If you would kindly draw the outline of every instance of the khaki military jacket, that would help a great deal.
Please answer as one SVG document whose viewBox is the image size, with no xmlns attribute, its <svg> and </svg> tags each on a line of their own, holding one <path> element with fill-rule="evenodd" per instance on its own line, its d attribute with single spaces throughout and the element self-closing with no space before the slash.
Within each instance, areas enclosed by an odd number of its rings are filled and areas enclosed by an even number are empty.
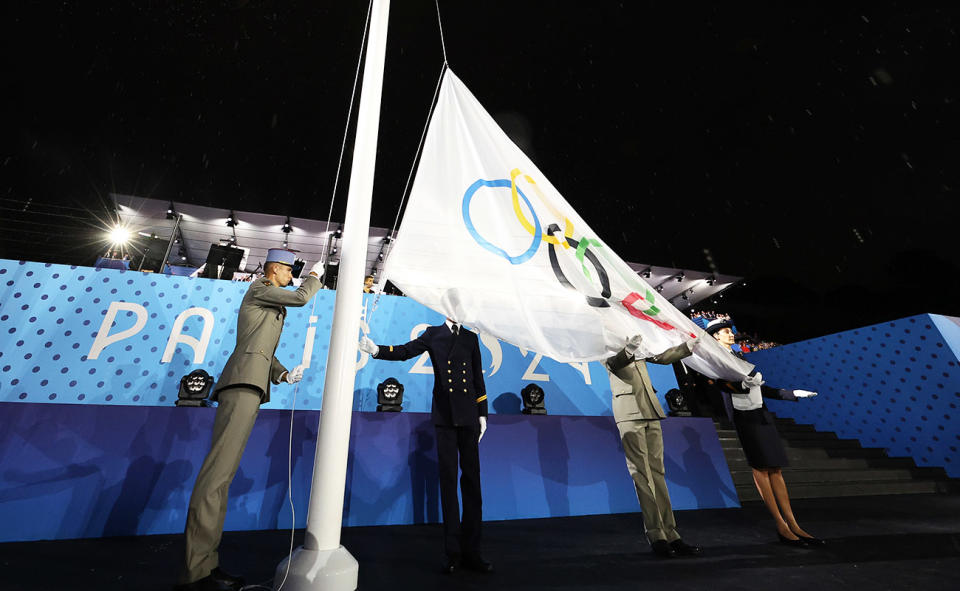
<svg viewBox="0 0 960 591">
<path fill-rule="evenodd" d="M 609 373 L 612 395 L 612 410 L 617 423 L 634 420 L 664 419 L 666 416 L 657 398 L 644 362 L 668 365 L 692 354 L 685 343 L 666 350 L 659 355 L 639 360 L 628 354 L 625 349 L 607 359 L 606 364 Z"/>
<path fill-rule="evenodd" d="M 290 290 L 275 286 L 268 279 L 260 279 L 253 282 L 244 297 L 239 309 L 236 332 L 237 336 L 236 347 L 226 364 L 215 386 L 211 399 L 216 400 L 219 392 L 226 388 L 238 386 L 247 386 L 261 391 L 261 404 L 270 401 L 270 383 L 278 384 L 283 373 L 288 370 L 274 357 L 281 334 L 286 314 L 286 306 L 300 307 L 305 305 L 321 287 L 321 281 L 309 274 L 297 290 Z"/>
</svg>

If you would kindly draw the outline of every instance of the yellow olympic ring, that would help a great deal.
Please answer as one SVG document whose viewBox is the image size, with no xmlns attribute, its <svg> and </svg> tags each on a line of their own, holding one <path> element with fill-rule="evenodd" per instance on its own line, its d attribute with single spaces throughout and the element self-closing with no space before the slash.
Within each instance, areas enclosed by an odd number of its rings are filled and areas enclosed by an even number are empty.
<svg viewBox="0 0 960 591">
<path fill-rule="evenodd" d="M 571 248 L 565 238 L 572 238 L 574 227 L 572 221 L 555 208 L 547 199 L 536 183 L 530 176 L 523 174 L 523 178 L 529 183 L 540 200 L 548 209 L 551 214 L 564 221 L 564 237 L 563 241 L 545 232 L 542 237 L 543 241 L 548 243 L 562 246 L 565 248 Z M 513 208 L 521 224 L 531 235 L 535 235 L 536 229 L 525 216 L 520 206 L 516 178 L 522 174 L 520 170 L 515 168 L 511 172 L 511 188 Z"/>
</svg>

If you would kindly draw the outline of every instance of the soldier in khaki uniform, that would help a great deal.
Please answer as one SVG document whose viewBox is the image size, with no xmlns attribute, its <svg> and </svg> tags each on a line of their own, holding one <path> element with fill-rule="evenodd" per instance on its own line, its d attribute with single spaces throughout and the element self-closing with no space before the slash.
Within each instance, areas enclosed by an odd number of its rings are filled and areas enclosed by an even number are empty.
<svg viewBox="0 0 960 591">
<path fill-rule="evenodd" d="M 219 568 L 218 550 L 226 512 L 229 487 L 234 477 L 261 404 L 270 401 L 270 384 L 295 383 L 302 379 L 303 369 L 300 365 L 289 372 L 274 356 L 281 334 L 286 314 L 286 306 L 303 307 L 322 286 L 318 278 L 323 266 L 318 262 L 296 291 L 283 289 L 292 282 L 292 266 L 296 260 L 293 252 L 281 249 L 269 249 L 267 257 L 264 277 L 253 282 L 243 298 L 238 314 L 236 346 L 215 386 L 211 399 L 218 401 L 210 450 L 199 472 L 190 501 L 185 529 L 185 564 L 175 591 L 238 590 L 244 585 L 243 579 L 228 574 Z"/>
<path fill-rule="evenodd" d="M 624 349 L 606 361 L 612 392 L 612 409 L 620 435 L 628 469 L 634 482 L 641 509 L 647 537 L 655 554 L 664 557 L 700 555 L 700 547 L 684 543 L 678 534 L 664 475 L 663 444 L 661 422 L 666 416 L 655 394 L 645 362 L 668 365 L 690 355 L 699 341 L 692 340 L 666 350 L 659 355 L 636 358 L 642 338 L 638 334 L 629 340 Z"/>
</svg>

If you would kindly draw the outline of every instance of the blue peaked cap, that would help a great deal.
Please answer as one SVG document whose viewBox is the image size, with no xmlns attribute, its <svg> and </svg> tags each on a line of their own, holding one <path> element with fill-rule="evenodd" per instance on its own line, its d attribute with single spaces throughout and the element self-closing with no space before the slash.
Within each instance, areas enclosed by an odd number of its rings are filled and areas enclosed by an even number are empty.
<svg viewBox="0 0 960 591">
<path fill-rule="evenodd" d="M 291 251 L 284 249 L 269 249 L 267 253 L 266 263 L 270 263 L 272 262 L 284 264 L 292 267 L 295 262 L 295 254 Z"/>
</svg>

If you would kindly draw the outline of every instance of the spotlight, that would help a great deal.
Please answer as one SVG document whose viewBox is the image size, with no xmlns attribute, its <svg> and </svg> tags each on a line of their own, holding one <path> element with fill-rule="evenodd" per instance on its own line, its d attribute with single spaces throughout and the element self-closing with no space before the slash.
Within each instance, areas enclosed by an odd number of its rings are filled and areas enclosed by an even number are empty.
<svg viewBox="0 0 960 591">
<path fill-rule="evenodd" d="M 333 255 L 337 254 L 338 250 L 337 247 L 333 247 L 331 253 Z"/>
<path fill-rule="evenodd" d="M 168 205 L 168 208 L 166 214 L 166 219 L 174 219 L 177 217 L 173 202 L 171 200 Z"/>
<path fill-rule="evenodd" d="M 651 276 L 651 270 L 648 266 L 648 268 L 644 270 L 641 272 L 641 276 L 646 279 L 649 279 Z"/>
<path fill-rule="evenodd" d="M 663 286 L 661 285 L 657 285 L 655 289 L 656 289 L 657 292 L 662 292 L 663 290 Z"/>
<path fill-rule="evenodd" d="M 287 216 L 286 220 L 283 226 L 282 225 L 282 230 L 283 232 L 288 234 L 288 233 L 292 232 L 292 227 L 291 225 L 289 216 Z"/>
<path fill-rule="evenodd" d="M 668 415 L 672 417 L 688 417 L 692 416 L 692 412 L 689 410 L 686 399 L 683 394 L 679 389 L 673 388 L 668 391 L 665 396 L 669 408 Z"/>
<path fill-rule="evenodd" d="M 716 282 L 716 278 L 712 276 L 705 279 L 708 286 L 713 286 Z"/>
<path fill-rule="evenodd" d="M 239 225 L 239 223 L 232 209 L 228 218 L 225 224 L 229 227 L 235 227 Z"/>
<path fill-rule="evenodd" d="M 675 279 L 678 283 L 683 281 L 685 278 L 685 276 L 683 272 L 681 272 L 676 275 Z"/>
<path fill-rule="evenodd" d="M 378 259 L 379 261 L 383 261 L 383 257 L 384 259 L 383 253 L 379 253 L 378 255 Z"/>
<path fill-rule="evenodd" d="M 342 236 L 342 228 L 339 229 L 338 229 L 333 233 L 333 237 L 336 239 L 340 239 Z"/>
<path fill-rule="evenodd" d="M 131 239 L 131 232 L 127 228 L 118 225 L 111 230 L 108 234 L 109 240 L 115 245 L 124 245 Z"/>
<path fill-rule="evenodd" d="M 686 301 L 686 300 L 690 299 L 685 291 L 681 296 L 682 299 Z"/>
<path fill-rule="evenodd" d="M 378 398 L 377 412 L 398 412 L 402 411 L 402 407 L 404 386 L 395 378 L 390 377 L 377 386 Z"/>
<path fill-rule="evenodd" d="M 283 247 L 284 249 L 288 248 L 288 240 L 285 238 L 283 242 Z"/>
<path fill-rule="evenodd" d="M 383 242 L 386 244 L 390 244 L 393 240 L 394 239 L 390 236 L 386 236 L 383 238 Z"/>
<path fill-rule="evenodd" d="M 210 402 L 206 400 L 214 383 L 213 377 L 204 370 L 198 369 L 186 375 L 181 378 L 179 388 L 178 397 L 175 406 L 202 407 L 210 406 Z"/>
<path fill-rule="evenodd" d="M 547 412 L 544 406 L 544 392 L 540 386 L 530 383 L 521 390 L 521 396 L 525 407 L 521 410 L 522 414 L 528 414 L 545 415 Z"/>
</svg>

